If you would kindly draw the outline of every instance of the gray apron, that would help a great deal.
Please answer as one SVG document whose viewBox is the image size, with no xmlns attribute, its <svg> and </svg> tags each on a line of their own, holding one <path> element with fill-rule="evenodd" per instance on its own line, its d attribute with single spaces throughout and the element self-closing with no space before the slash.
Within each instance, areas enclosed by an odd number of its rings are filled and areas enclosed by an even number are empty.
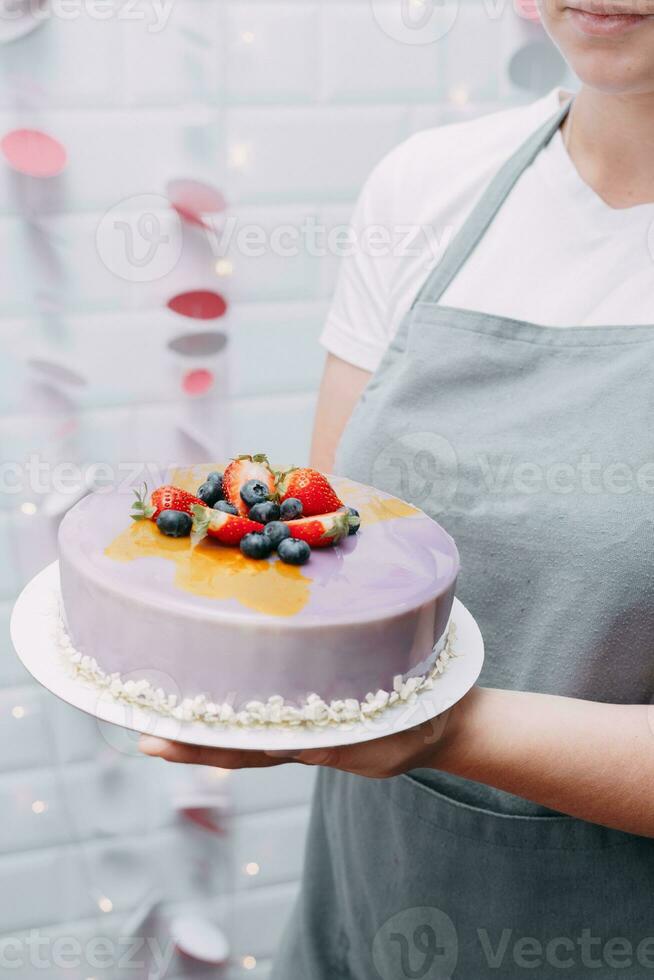
<svg viewBox="0 0 654 980">
<path fill-rule="evenodd" d="M 474 248 L 518 179 L 559 127 L 567 107 L 538 130 L 498 172 L 421 291 L 356 408 L 339 447 L 336 471 L 416 502 L 449 530 L 458 542 L 463 565 L 458 594 L 478 620 L 487 644 L 482 685 L 620 703 L 651 703 L 654 686 L 654 434 L 652 426 L 654 327 L 626 326 L 554 328 L 439 305 L 439 299 Z M 381 782 L 331 771 L 319 773 L 301 895 L 276 964 L 275 980 L 406 980 L 554 977 L 654 978 L 654 842 L 564 816 L 488 787 L 430 770 L 422 770 Z M 652 794 L 650 774 L 643 774 L 643 793 Z"/>
</svg>

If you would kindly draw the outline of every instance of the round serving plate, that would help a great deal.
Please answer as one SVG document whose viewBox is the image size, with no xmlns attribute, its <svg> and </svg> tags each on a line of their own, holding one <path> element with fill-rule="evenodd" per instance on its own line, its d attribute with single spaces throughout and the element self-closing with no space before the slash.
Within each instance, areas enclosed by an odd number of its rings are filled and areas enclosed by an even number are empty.
<svg viewBox="0 0 654 980">
<path fill-rule="evenodd" d="M 456 629 L 451 658 L 443 673 L 436 678 L 432 689 L 421 693 L 410 703 L 397 704 L 376 717 L 362 722 L 325 726 L 284 726 L 262 725 L 246 728 L 241 726 L 179 721 L 150 709 L 125 703 L 112 697 L 108 691 L 74 676 L 60 653 L 56 638 L 56 629 L 60 612 L 59 562 L 54 562 L 34 577 L 24 589 L 15 604 L 11 620 L 11 637 L 18 656 L 29 673 L 44 687 L 62 700 L 100 720 L 131 730 L 181 742 L 205 746 L 258 751 L 295 750 L 353 744 L 383 737 L 406 730 L 438 716 L 462 698 L 477 681 L 483 664 L 484 648 L 481 633 L 472 615 L 458 599 L 454 600 L 452 616 Z"/>
</svg>

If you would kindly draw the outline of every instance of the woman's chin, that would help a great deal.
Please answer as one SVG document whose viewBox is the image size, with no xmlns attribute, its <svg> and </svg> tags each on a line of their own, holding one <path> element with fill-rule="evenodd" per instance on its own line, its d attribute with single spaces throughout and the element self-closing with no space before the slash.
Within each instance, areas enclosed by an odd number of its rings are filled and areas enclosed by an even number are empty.
<svg viewBox="0 0 654 980">
<path fill-rule="evenodd" d="M 634 59 L 611 52 L 598 53 L 597 51 L 583 53 L 576 59 L 570 59 L 572 69 L 583 84 L 592 89 L 611 95 L 649 95 L 654 99 L 654 46 L 652 58 L 638 70 L 638 64 Z"/>
<path fill-rule="evenodd" d="M 644 18 L 641 26 L 613 34 L 582 31 L 569 10 L 560 10 L 555 14 L 543 9 L 543 21 L 546 29 L 577 77 L 588 87 L 610 94 L 654 94 L 654 16 Z"/>
<path fill-rule="evenodd" d="M 590 40 L 574 38 L 568 45 L 557 42 L 574 73 L 587 87 L 612 95 L 647 94 L 654 96 L 654 31 L 653 31 L 648 51 L 632 51 L 626 46 L 599 44 Z"/>
</svg>

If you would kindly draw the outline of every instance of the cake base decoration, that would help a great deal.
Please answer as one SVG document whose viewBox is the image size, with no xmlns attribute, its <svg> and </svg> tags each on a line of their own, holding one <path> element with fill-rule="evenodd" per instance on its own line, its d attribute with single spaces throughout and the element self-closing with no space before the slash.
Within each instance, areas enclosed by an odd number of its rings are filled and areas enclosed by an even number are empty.
<svg viewBox="0 0 654 980">
<path fill-rule="evenodd" d="M 404 677 L 400 675 L 394 677 L 392 690 L 369 693 L 363 701 L 351 698 L 332 700 L 328 703 L 316 693 L 309 694 L 303 704 L 292 704 L 279 695 L 271 695 L 266 702 L 252 700 L 239 710 L 231 703 L 215 704 L 203 694 L 180 700 L 177 695 L 166 693 L 161 687 L 155 688 L 146 678 L 123 680 L 118 673 L 106 674 L 94 659 L 76 650 L 66 630 L 61 608 L 56 623 L 56 643 L 66 668 L 78 679 L 90 683 L 123 703 L 146 708 L 182 722 L 201 722 L 208 725 L 251 727 L 266 725 L 295 727 L 336 725 L 363 722 L 377 717 L 388 708 L 400 704 L 413 705 L 422 691 L 431 690 L 455 653 L 456 625 L 451 621 L 445 635 L 436 646 L 426 673 Z"/>
</svg>

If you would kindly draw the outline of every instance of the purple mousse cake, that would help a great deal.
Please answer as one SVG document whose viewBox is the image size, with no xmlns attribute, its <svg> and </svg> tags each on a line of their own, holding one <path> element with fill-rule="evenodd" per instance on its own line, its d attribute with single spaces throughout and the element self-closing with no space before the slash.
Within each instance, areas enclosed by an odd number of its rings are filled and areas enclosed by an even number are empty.
<svg viewBox="0 0 654 980">
<path fill-rule="evenodd" d="M 409 701 L 434 684 L 450 658 L 450 619 L 460 561 L 453 539 L 422 511 L 396 498 L 352 481 L 333 477 L 329 483 L 344 506 L 331 517 L 339 532 L 314 548 L 299 542 L 315 533 L 314 521 L 301 517 L 301 502 L 286 507 L 291 531 L 276 528 L 292 545 L 267 554 L 264 529 L 258 521 L 247 548 L 243 540 L 230 547 L 218 538 L 224 521 L 253 523 L 248 515 L 278 517 L 280 494 L 268 506 L 242 504 L 238 517 L 225 497 L 211 504 L 211 491 L 204 490 L 187 515 L 163 510 L 140 500 L 143 520 L 130 519 L 131 498 L 127 491 L 95 492 L 78 503 L 62 521 L 59 537 L 62 610 L 57 637 L 61 654 L 82 682 L 98 685 L 114 697 L 187 721 L 221 725 L 325 725 L 356 722 L 377 715 L 398 702 Z M 193 496 L 209 485 L 218 467 L 203 465 L 168 473 L 170 484 Z M 248 479 L 241 489 L 242 500 L 256 500 L 256 479 Z M 357 515 L 356 523 L 342 525 L 342 514 Z"/>
</svg>

